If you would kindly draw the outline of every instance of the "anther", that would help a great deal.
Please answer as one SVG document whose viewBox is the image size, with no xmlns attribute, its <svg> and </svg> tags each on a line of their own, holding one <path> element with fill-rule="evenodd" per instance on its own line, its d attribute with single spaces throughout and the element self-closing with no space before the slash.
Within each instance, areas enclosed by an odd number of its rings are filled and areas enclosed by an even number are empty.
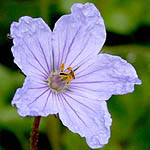
<svg viewBox="0 0 150 150">
<path fill-rule="evenodd" d="M 63 62 L 61 65 L 60 71 L 63 72 L 64 70 L 64 68 L 65 64 Z"/>
<path fill-rule="evenodd" d="M 75 75 L 74 72 L 71 67 L 68 67 L 67 70 L 71 72 L 70 73 L 64 72 L 64 68 L 65 64 L 63 63 L 62 63 L 60 68 L 60 72 L 59 76 L 63 78 L 62 80 L 66 80 L 66 84 L 69 84 L 71 80 L 71 79 L 75 79 Z"/>
<path fill-rule="evenodd" d="M 73 79 L 75 79 L 75 75 L 74 72 L 71 67 L 68 67 L 67 70 L 71 72 L 70 73 Z"/>
<path fill-rule="evenodd" d="M 72 71 L 72 68 L 70 67 L 67 68 L 68 71 Z"/>
</svg>

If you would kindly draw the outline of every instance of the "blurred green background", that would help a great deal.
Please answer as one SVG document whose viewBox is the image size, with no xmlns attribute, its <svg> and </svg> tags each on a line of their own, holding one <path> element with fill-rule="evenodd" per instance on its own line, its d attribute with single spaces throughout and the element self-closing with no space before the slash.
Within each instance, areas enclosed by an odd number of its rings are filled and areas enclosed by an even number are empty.
<svg viewBox="0 0 150 150">
<path fill-rule="evenodd" d="M 135 66 L 140 79 L 142 80 L 142 86 L 135 86 L 135 90 L 134 93 L 120 96 L 113 96 L 108 102 L 108 107 L 113 119 L 113 123 L 111 127 L 111 131 L 112 135 L 108 144 L 100 150 L 150 150 L 150 87 L 150 37 L 150 0 L 91 0 L 87 2 L 93 2 L 99 10 L 100 10 L 105 22 L 107 31 L 107 39 L 102 51 L 108 53 L 120 56 Z M 19 17 L 27 15 L 34 17 L 42 17 L 49 25 L 52 29 L 58 18 L 64 14 L 69 13 L 71 5 L 76 2 L 86 3 L 86 0 L 1 0 L 0 5 L 0 150 L 29 150 L 29 141 L 30 133 L 32 128 L 33 118 L 29 117 L 23 118 L 17 114 L 17 109 L 10 104 L 16 89 L 22 86 L 24 78 L 20 71 L 13 62 L 11 51 L 12 41 L 7 39 L 7 33 L 9 33 L 10 24 L 14 21 L 18 21 Z M 42 118 L 40 125 L 39 146 L 39 150 L 90 150 L 86 144 L 85 139 L 76 134 L 74 134 L 61 124 L 61 121 L 53 116 L 50 116 L 46 118 Z"/>
</svg>

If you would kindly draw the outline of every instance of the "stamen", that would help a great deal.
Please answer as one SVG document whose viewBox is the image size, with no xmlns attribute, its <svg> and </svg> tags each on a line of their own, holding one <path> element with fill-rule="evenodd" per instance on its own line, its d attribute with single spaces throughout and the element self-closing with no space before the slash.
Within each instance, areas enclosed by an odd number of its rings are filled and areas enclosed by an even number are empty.
<svg viewBox="0 0 150 150">
<path fill-rule="evenodd" d="M 68 78 L 67 77 L 69 73 L 62 73 L 62 72 L 58 75 L 60 75 L 60 77 L 64 78 Z"/>
<path fill-rule="evenodd" d="M 71 67 L 68 67 L 67 70 L 71 72 L 70 73 L 64 72 L 64 68 L 65 64 L 63 62 L 61 65 L 60 72 L 59 76 L 63 78 L 63 80 L 66 80 L 66 84 L 69 84 L 71 80 L 71 79 L 75 79 L 75 75 L 74 72 Z"/>
<path fill-rule="evenodd" d="M 73 79 L 75 79 L 75 75 L 74 72 L 71 67 L 68 67 L 67 70 L 71 72 L 70 73 Z"/>
<path fill-rule="evenodd" d="M 64 68 L 65 64 L 63 62 L 61 65 L 60 71 L 63 72 L 64 70 Z"/>
<path fill-rule="evenodd" d="M 70 67 L 67 68 L 68 71 L 72 71 L 72 68 Z"/>
<path fill-rule="evenodd" d="M 72 77 L 69 73 L 66 80 L 67 85 L 68 84 L 69 84 L 71 80 Z"/>
</svg>

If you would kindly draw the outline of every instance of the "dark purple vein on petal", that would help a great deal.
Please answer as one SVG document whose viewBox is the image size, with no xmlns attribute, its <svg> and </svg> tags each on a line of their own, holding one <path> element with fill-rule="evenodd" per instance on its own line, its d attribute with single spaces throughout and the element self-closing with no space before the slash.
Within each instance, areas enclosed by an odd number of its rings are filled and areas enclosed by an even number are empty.
<svg viewBox="0 0 150 150">
<path fill-rule="evenodd" d="M 55 63 L 54 65 L 55 62 L 54 53 L 53 46 L 52 48 L 52 71 L 55 72 Z"/>
<path fill-rule="evenodd" d="M 112 93 L 110 92 L 108 95 L 108 90 L 107 89 L 103 90 L 98 90 L 90 89 L 83 87 L 73 87 L 75 86 L 71 87 L 71 89 L 70 89 L 72 92 L 72 94 L 77 95 L 78 95 L 84 98 L 89 99 L 89 97 L 87 96 L 82 96 L 84 95 L 80 93 L 82 92 L 87 93 L 90 91 L 93 92 L 96 92 L 100 94 L 100 93 L 105 94 L 109 97 L 111 97 Z M 95 100 L 93 101 L 97 100 L 95 101 L 99 100 L 99 97 L 95 96 L 91 98 L 90 96 L 90 100 Z M 102 99 L 105 100 L 107 99 Z"/>
<path fill-rule="evenodd" d="M 35 82 L 42 85 L 46 86 L 49 85 L 45 82 L 42 82 L 34 81 Z"/>
<path fill-rule="evenodd" d="M 82 103 L 75 99 L 71 96 L 65 93 L 62 93 L 65 95 L 69 97 L 76 102 L 80 104 L 86 108 L 90 110 L 95 113 L 97 113 L 95 111 L 83 103 Z"/>
<path fill-rule="evenodd" d="M 47 74 L 46 74 L 39 69 L 29 62 L 28 62 L 31 66 L 41 73 L 42 74 L 38 74 L 41 76 L 46 79 L 47 78 Z M 37 74 L 37 73 L 36 72 L 36 74 Z"/>
<path fill-rule="evenodd" d="M 86 56 L 87 57 L 83 59 L 74 66 L 73 65 L 73 69 L 75 69 L 87 63 L 89 56 L 90 56 L 91 58 L 91 54 L 88 54 L 90 55 Z M 87 68 L 86 67 L 86 69 L 87 69 Z"/>
<path fill-rule="evenodd" d="M 117 81 L 88 81 L 86 82 L 71 82 L 71 84 L 83 84 L 96 83 L 108 83 L 106 82 L 110 83 L 113 82 L 113 83 Z"/>
<path fill-rule="evenodd" d="M 48 76 L 48 73 L 45 69 L 41 64 L 37 58 L 32 51 L 28 46 L 24 40 L 23 39 L 24 43 L 33 56 L 38 63 L 43 69 Z"/>
<path fill-rule="evenodd" d="M 48 71 L 50 74 L 50 69 L 48 64 L 47 59 L 44 52 L 43 48 L 38 38 L 37 37 L 35 41 L 35 39 L 31 37 L 35 42 L 36 43 L 38 43 L 37 47 L 39 48 L 40 46 L 40 52 L 41 50 L 43 57 L 44 55 L 45 62 L 47 66 Z"/>
<path fill-rule="evenodd" d="M 97 112 L 83 103 L 79 102 L 78 100 L 73 98 L 73 97 L 68 95 L 67 93 L 66 96 L 68 96 L 73 100 L 82 105 L 86 108 L 90 110 L 94 113 L 97 114 Z M 89 98 L 82 95 L 78 94 L 78 96 L 88 99 L 89 99 Z M 98 127 L 99 125 L 95 122 Z M 95 99 L 91 99 L 94 100 L 95 102 Z M 86 114 L 87 116 L 89 115 L 87 114 Z M 77 94 L 76 93 L 76 95 L 77 95 Z"/>
<path fill-rule="evenodd" d="M 78 76 L 78 79 L 85 76 L 90 75 L 95 72 L 102 70 L 106 70 L 103 68 L 99 69 L 98 69 L 94 71 L 89 72 L 86 74 L 84 74 L 80 76 Z M 76 75 L 79 74 L 78 72 Z M 92 66 L 92 65 L 91 64 L 91 66 Z M 94 68 L 94 67 L 93 66 L 93 68 Z M 108 68 L 107 67 L 107 69 L 108 69 Z"/>
<path fill-rule="evenodd" d="M 64 97 L 63 99 L 62 95 L 58 95 L 58 97 L 59 103 L 63 105 L 64 109 L 62 108 L 60 109 L 64 110 L 69 119 L 72 123 L 73 126 L 74 124 L 69 114 L 68 113 L 64 104 Z M 60 106 L 61 106 L 61 105 L 60 104 Z"/>
<path fill-rule="evenodd" d="M 57 70 L 59 70 L 59 66 L 60 68 L 59 64 L 60 66 L 60 58 L 61 60 L 60 55 L 61 52 L 60 47 L 60 37 L 58 35 L 58 59 L 57 66 Z"/>
<path fill-rule="evenodd" d="M 28 106 L 32 104 L 37 100 L 49 90 L 49 88 L 48 88 L 38 96 L 30 103 L 29 102 Z"/>
<path fill-rule="evenodd" d="M 76 57 L 75 57 L 69 65 L 70 67 L 74 61 L 80 56 L 85 49 L 90 38 L 88 38 L 85 43 L 83 47 Z"/>
<path fill-rule="evenodd" d="M 55 101 L 55 99 L 54 92 L 52 92 L 52 95 L 51 104 L 52 109 Z M 54 107 L 55 107 L 55 106 L 54 105 Z"/>
<path fill-rule="evenodd" d="M 37 40 L 38 42 L 43 55 L 45 60 L 45 62 L 47 66 L 48 71 L 50 74 L 50 70 L 48 62 L 46 57 L 42 46 L 38 38 Z"/>
<path fill-rule="evenodd" d="M 98 93 L 103 92 L 105 91 L 101 91 L 87 88 L 86 87 L 76 86 L 73 85 L 70 89 L 71 91 L 73 89 L 83 91 L 85 92 L 85 90 L 96 92 L 100 92 Z M 106 90 L 107 92 L 107 89 Z"/>
<path fill-rule="evenodd" d="M 44 106 L 42 110 L 43 111 L 44 111 L 46 107 L 50 96 L 52 92 L 53 91 L 49 91 L 49 93 L 46 99 L 45 105 Z"/>
<path fill-rule="evenodd" d="M 81 97 L 85 98 L 85 100 L 90 98 L 86 96 L 84 96 L 78 92 L 73 91 L 74 94 L 77 93 L 75 94 Z M 92 100 L 96 100 L 97 102 L 97 99 L 91 98 L 89 99 Z"/>
<path fill-rule="evenodd" d="M 81 25 L 80 25 L 72 40 L 68 48 L 68 49 L 64 62 L 65 64 L 68 57 L 69 53 L 74 42 L 81 28 Z"/>
<path fill-rule="evenodd" d="M 75 114 L 83 124 L 87 127 L 88 127 L 84 121 L 83 120 L 73 108 L 68 102 L 64 96 L 63 93 L 62 95 L 65 100 L 66 104 L 68 104 L 68 105 L 70 108 Z"/>
<path fill-rule="evenodd" d="M 40 87 L 30 88 L 28 89 L 39 89 L 48 88 L 48 84 L 47 86 Z"/>
<path fill-rule="evenodd" d="M 49 40 L 50 41 L 50 39 L 48 39 L 48 45 L 49 45 L 49 48 L 51 47 L 51 50 L 49 49 L 49 52 L 50 52 L 50 57 L 51 57 L 50 59 L 50 69 L 52 71 L 53 70 L 53 57 L 52 57 L 53 46 L 52 43 L 50 44 Z M 52 39 L 51 39 L 51 42 L 52 42 Z M 52 46 L 51 45 L 52 45 Z"/>
<path fill-rule="evenodd" d="M 87 68 L 85 68 L 79 72 L 75 74 L 77 75 L 86 70 L 91 66 L 94 64 L 92 63 L 91 63 L 87 66 L 85 67 Z M 83 64 L 87 63 L 87 59 L 86 61 L 80 62 L 80 66 L 85 65 Z M 87 56 L 87 57 L 88 58 L 90 55 Z"/>
<path fill-rule="evenodd" d="M 66 48 L 66 44 L 68 39 L 68 28 L 66 26 L 67 31 L 66 29 L 66 35 L 65 42 L 62 53 L 61 59 L 60 63 L 62 63 L 63 62 L 64 52 Z M 60 66 L 61 64 L 58 65 Z"/>
</svg>

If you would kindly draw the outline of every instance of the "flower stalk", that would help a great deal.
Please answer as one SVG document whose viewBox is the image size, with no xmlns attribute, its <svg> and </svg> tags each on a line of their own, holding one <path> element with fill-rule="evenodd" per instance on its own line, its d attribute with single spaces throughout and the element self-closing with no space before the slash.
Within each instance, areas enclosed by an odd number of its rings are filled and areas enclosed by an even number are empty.
<svg viewBox="0 0 150 150">
<path fill-rule="evenodd" d="M 38 150 L 38 137 L 39 133 L 38 130 L 40 122 L 41 116 L 38 116 L 34 118 L 34 121 L 32 131 L 30 140 L 30 144 L 31 148 L 29 149 L 34 150 Z"/>
</svg>

